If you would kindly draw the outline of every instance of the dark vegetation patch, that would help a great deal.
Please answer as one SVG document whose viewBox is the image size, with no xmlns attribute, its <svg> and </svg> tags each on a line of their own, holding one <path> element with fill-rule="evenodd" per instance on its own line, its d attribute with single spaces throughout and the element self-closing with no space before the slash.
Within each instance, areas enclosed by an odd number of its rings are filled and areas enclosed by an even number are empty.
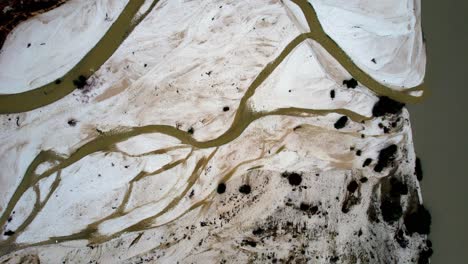
<svg viewBox="0 0 468 264">
<path fill-rule="evenodd" d="M 416 209 L 412 212 L 407 214 L 404 219 L 404 223 L 406 227 L 406 230 L 411 234 L 415 233 L 424 234 L 430 234 L 431 216 L 428 210 L 422 205 L 418 205 Z"/>
<path fill-rule="evenodd" d="M 394 237 L 397 242 L 400 246 L 400 247 L 405 248 L 407 247 L 409 242 L 405 237 L 403 230 L 402 231 L 401 229 L 397 231 Z"/>
<path fill-rule="evenodd" d="M 433 253 L 433 249 L 431 248 L 425 248 L 427 249 L 423 249 L 419 254 L 418 264 L 428 264 L 430 263 L 429 260 Z"/>
<path fill-rule="evenodd" d="M 371 158 L 367 158 L 363 163 L 362 167 L 365 167 L 370 165 L 372 161 L 372 159 Z"/>
<path fill-rule="evenodd" d="M 341 117 L 336 121 L 334 125 L 335 129 L 340 129 L 344 127 L 348 121 L 348 117 L 347 116 L 343 116 Z"/>
<path fill-rule="evenodd" d="M 393 144 L 381 150 L 378 157 L 378 161 L 374 169 L 375 172 L 380 172 L 385 168 L 395 159 L 395 155 L 397 151 L 397 145 Z"/>
<path fill-rule="evenodd" d="M 398 220 L 402 215 L 402 208 L 399 199 L 395 199 L 387 197 L 382 200 L 380 208 L 382 213 L 383 220 L 388 223 L 392 223 Z"/>
<path fill-rule="evenodd" d="M 73 83 L 76 88 L 81 89 L 85 87 L 87 83 L 86 81 L 87 79 L 84 75 L 80 75 L 77 79 L 73 80 Z"/>
<path fill-rule="evenodd" d="M 302 175 L 299 174 L 295 172 L 290 172 L 292 173 L 287 172 L 283 172 L 282 175 L 283 177 L 287 178 L 290 185 L 297 186 L 301 184 L 302 180 Z"/>
<path fill-rule="evenodd" d="M 302 202 L 300 205 L 300 210 L 304 211 L 308 211 L 310 208 L 310 204 L 309 204 Z"/>
<path fill-rule="evenodd" d="M 225 192 L 226 191 L 226 187 L 225 183 L 220 183 L 219 185 L 218 183 L 217 192 L 219 194 L 221 194 Z"/>
<path fill-rule="evenodd" d="M 299 209 L 304 212 L 310 216 L 315 215 L 318 211 L 318 206 L 316 205 L 308 204 L 310 203 L 301 202 Z"/>
<path fill-rule="evenodd" d="M 227 106 L 224 106 L 223 109 L 224 112 L 226 112 L 230 110 L 231 109 Z"/>
<path fill-rule="evenodd" d="M 420 158 L 417 157 L 416 159 L 415 168 L 415 173 L 418 181 L 421 181 L 423 179 L 423 175 L 422 166 Z"/>
<path fill-rule="evenodd" d="M 368 208 L 367 213 L 368 218 L 370 222 L 374 223 L 378 223 L 380 222 L 376 208 L 372 203 Z"/>
<path fill-rule="evenodd" d="M 366 177 L 362 177 L 360 180 L 361 183 L 364 183 L 368 181 L 368 178 Z"/>
<path fill-rule="evenodd" d="M 362 152 L 361 150 L 357 150 L 356 153 L 357 156 L 361 156 Z"/>
<path fill-rule="evenodd" d="M 359 198 L 353 195 L 350 195 L 346 197 L 342 205 L 341 211 L 344 213 L 347 213 L 351 210 L 349 209 L 355 205 L 359 204 L 360 200 Z"/>
<path fill-rule="evenodd" d="M 402 207 L 400 202 L 401 194 L 407 194 L 408 192 L 407 186 L 393 176 L 391 177 L 387 177 L 384 179 L 382 179 L 381 186 L 381 201 L 380 208 L 382 215 L 384 221 L 391 224 L 398 220 L 402 217 L 403 213 Z"/>
<path fill-rule="evenodd" d="M 61 79 L 56 79 L 55 81 L 55 85 L 56 83 L 57 85 L 61 83 Z"/>
<path fill-rule="evenodd" d="M 192 135 L 194 134 L 194 128 L 192 127 L 190 127 L 187 132 Z"/>
<path fill-rule="evenodd" d="M 15 234 L 15 232 L 11 230 L 8 230 L 4 232 L 4 236 L 11 236 Z"/>
<path fill-rule="evenodd" d="M 335 97 L 335 90 L 331 90 L 330 92 L 330 96 L 333 100 Z"/>
<path fill-rule="evenodd" d="M 77 122 L 78 121 L 72 118 L 70 118 L 67 122 L 68 125 L 73 127 L 76 126 Z"/>
<path fill-rule="evenodd" d="M 355 180 L 353 180 L 348 184 L 347 189 L 350 193 L 354 193 L 357 189 L 359 185 L 358 184 Z"/>
<path fill-rule="evenodd" d="M 379 223 L 380 221 L 378 213 L 378 207 L 377 205 L 379 201 L 379 185 L 373 185 L 372 188 L 370 195 L 370 200 L 368 204 L 369 204 L 366 212 L 369 222 L 374 223 Z"/>
<path fill-rule="evenodd" d="M 376 64 L 376 59 L 374 58 L 372 58 L 371 61 L 372 62 L 375 64 Z"/>
<path fill-rule="evenodd" d="M 407 195 L 408 193 L 408 189 L 407 185 L 395 178 L 391 178 L 390 183 L 391 185 L 391 189 L 390 194 L 393 196 Z"/>
<path fill-rule="evenodd" d="M 348 80 L 343 80 L 343 85 L 344 85 L 348 88 L 350 88 L 355 89 L 353 88 L 357 87 L 358 83 L 354 78 L 352 78 Z"/>
<path fill-rule="evenodd" d="M 373 115 L 373 116 L 378 117 L 383 116 L 386 114 L 396 114 L 400 112 L 401 110 L 405 105 L 404 103 L 401 103 L 391 99 L 390 98 L 385 96 L 381 96 L 380 98 L 379 96 L 379 101 L 375 104 L 372 111 Z"/>
<path fill-rule="evenodd" d="M 240 192 L 244 194 L 249 194 L 251 192 L 251 188 L 250 185 L 245 184 L 241 186 L 240 185 L 239 192 Z"/>
<path fill-rule="evenodd" d="M 258 236 L 262 235 L 265 231 L 265 230 L 259 227 L 259 228 L 254 229 L 252 232 L 253 235 Z"/>
<path fill-rule="evenodd" d="M 257 243 L 255 241 L 249 240 L 243 240 L 242 243 L 243 246 L 246 246 L 247 245 L 252 247 L 256 247 Z"/>
</svg>

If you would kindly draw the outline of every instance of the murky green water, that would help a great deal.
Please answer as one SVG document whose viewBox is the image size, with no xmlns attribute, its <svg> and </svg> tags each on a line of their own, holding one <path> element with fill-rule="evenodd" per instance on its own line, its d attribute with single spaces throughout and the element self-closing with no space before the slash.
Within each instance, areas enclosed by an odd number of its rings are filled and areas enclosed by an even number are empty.
<svg viewBox="0 0 468 264">
<path fill-rule="evenodd" d="M 468 1 L 452 1 L 422 0 L 422 18 L 424 33 L 427 40 L 427 53 L 428 61 L 426 75 L 426 81 L 430 94 L 423 103 L 409 106 L 412 122 L 416 151 L 422 160 L 424 175 L 422 183 L 423 198 L 426 205 L 432 213 L 433 222 L 430 237 L 433 243 L 434 253 L 431 263 L 467 263 L 468 257 L 468 194 L 467 190 L 468 182 L 468 120 L 466 107 L 468 95 L 467 79 L 468 39 L 468 27 L 467 19 Z"/>
</svg>

